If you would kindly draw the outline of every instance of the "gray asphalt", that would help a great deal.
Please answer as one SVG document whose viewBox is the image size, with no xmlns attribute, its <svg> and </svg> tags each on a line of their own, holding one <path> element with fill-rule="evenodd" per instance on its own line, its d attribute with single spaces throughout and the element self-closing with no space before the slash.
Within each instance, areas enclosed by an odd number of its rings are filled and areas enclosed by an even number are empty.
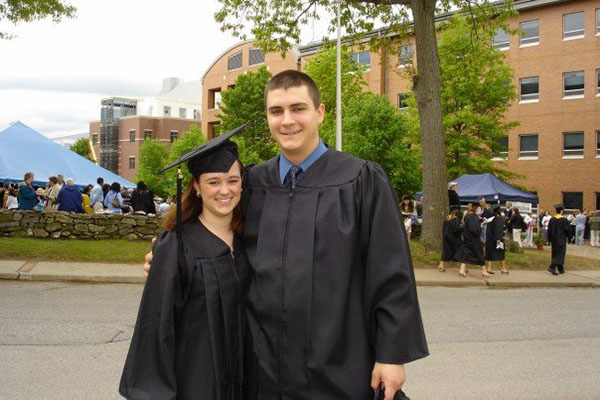
<svg viewBox="0 0 600 400">
<path fill-rule="evenodd" d="M 551 399 L 555 400 L 600 399 L 600 289 L 535 289 L 497 290 L 481 288 L 435 288 L 421 287 L 419 293 L 431 356 L 407 365 L 407 382 L 405 389 L 412 399 L 521 399 Z M 57 283 L 26 283 L 5 281 L 0 283 L 0 378 L 0 400 L 120 399 L 117 393 L 118 381 L 130 339 L 142 289 L 142 285 L 88 285 Z"/>
</svg>

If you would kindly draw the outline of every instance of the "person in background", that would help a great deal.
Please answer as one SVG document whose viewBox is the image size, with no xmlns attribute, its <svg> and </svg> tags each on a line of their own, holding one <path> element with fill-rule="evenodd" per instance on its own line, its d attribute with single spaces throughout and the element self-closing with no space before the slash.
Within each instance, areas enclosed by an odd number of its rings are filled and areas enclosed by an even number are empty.
<svg viewBox="0 0 600 400">
<path fill-rule="evenodd" d="M 92 191 L 93 187 L 91 184 L 86 186 L 83 190 L 82 197 L 82 207 L 85 213 L 90 214 L 94 212 L 94 210 L 92 206 L 91 205 L 90 197 L 91 189 Z"/>
<path fill-rule="evenodd" d="M 39 186 L 36 190 L 36 203 L 33 208 L 34 212 L 35 211 L 41 212 L 45 210 L 45 206 L 46 200 L 45 190 L 40 187 Z"/>
<path fill-rule="evenodd" d="M 60 191 L 60 187 L 58 184 L 58 178 L 52 175 L 49 179 L 46 190 L 46 211 L 53 211 L 57 209 L 57 202 L 56 200 Z"/>
<path fill-rule="evenodd" d="M 62 174 L 58 174 L 57 177 L 57 183 L 59 191 L 62 190 L 63 187 L 65 182 Z"/>
<path fill-rule="evenodd" d="M 479 217 L 476 213 L 477 203 L 469 203 L 464 219 L 463 236 L 463 243 L 458 253 L 457 258 L 460 263 L 459 275 L 466 278 L 468 270 L 466 268 L 466 264 L 480 265 L 481 269 L 481 273 L 483 277 L 487 277 L 491 276 L 486 270 L 483 249 L 483 245 L 480 238 L 481 236 L 481 226 Z"/>
<path fill-rule="evenodd" d="M 486 236 L 486 226 L 489 219 L 493 217 L 493 213 L 489 205 L 486 201 L 485 197 L 480 196 L 478 200 L 479 206 L 476 213 L 480 216 L 482 227 L 482 232 L 481 241 L 485 244 Z"/>
<path fill-rule="evenodd" d="M 114 182 L 110 185 L 110 189 L 106 195 L 104 199 L 104 204 L 105 208 L 114 213 L 122 214 L 123 200 L 121 193 L 121 187 L 118 182 Z"/>
<path fill-rule="evenodd" d="M 108 183 L 104 183 L 102 186 L 103 196 L 103 202 L 110 189 L 110 185 Z"/>
<path fill-rule="evenodd" d="M 142 212 L 145 214 L 156 214 L 156 208 L 153 199 L 153 195 L 151 191 L 149 191 L 146 185 L 143 181 L 139 181 L 136 190 L 133 191 L 131 197 L 131 205 L 134 212 Z"/>
<path fill-rule="evenodd" d="M 33 172 L 28 172 L 24 174 L 24 181 L 19 184 L 17 197 L 19 210 L 32 210 L 36 203 L 37 197 L 33 185 L 34 176 Z"/>
<path fill-rule="evenodd" d="M 9 210 L 14 209 L 18 209 L 19 207 L 17 196 L 17 190 L 13 187 L 8 186 L 10 187 L 7 190 L 7 199 L 5 204 L 7 209 Z"/>
<path fill-rule="evenodd" d="M 0 209 L 4 208 L 5 204 L 5 198 L 6 188 L 4 183 L 0 182 Z"/>
<path fill-rule="evenodd" d="M 584 232 L 584 244 L 589 243 L 591 238 L 590 235 L 590 221 L 591 217 L 595 214 L 591 211 L 588 211 L 584 208 L 583 213 L 586 217 L 585 227 Z"/>
<path fill-rule="evenodd" d="M 521 233 L 524 229 L 524 222 L 523 218 L 520 214 L 520 210 L 516 207 L 512 207 L 512 214 L 509 220 L 508 224 L 512 230 L 512 240 L 516 242 L 522 249 Z"/>
<path fill-rule="evenodd" d="M 555 205 L 556 215 L 552 217 L 548 225 L 548 239 L 551 244 L 551 253 L 552 259 L 548 270 L 552 275 L 564 274 L 564 264 L 567 247 L 567 243 L 572 237 L 572 233 L 569 222 L 564 216 L 564 206 L 560 204 Z"/>
<path fill-rule="evenodd" d="M 449 206 L 450 210 L 456 208 L 460 210 L 460 198 L 457 192 L 458 184 L 457 182 L 453 181 L 448 184 L 448 188 Z"/>
<path fill-rule="evenodd" d="M 83 199 L 81 193 L 75 185 L 75 182 L 73 178 L 67 178 L 66 183 L 61 190 L 58 195 L 57 199 L 58 207 L 58 211 L 62 211 L 80 213 L 84 213 L 84 210 L 82 206 Z"/>
<path fill-rule="evenodd" d="M 97 177 L 97 183 L 93 187 L 90 194 L 90 204 L 96 213 L 97 212 L 103 210 L 103 205 L 104 195 L 102 187 L 104 183 L 103 177 Z"/>
<path fill-rule="evenodd" d="M 412 230 L 413 215 L 415 214 L 415 209 L 411 197 L 407 195 L 404 195 L 400 206 L 401 212 L 404 219 L 404 227 L 407 235 L 407 239 L 410 241 Z"/>
<path fill-rule="evenodd" d="M 168 198 L 160 204 L 158 208 L 158 212 L 159 214 L 165 216 L 169 209 L 172 204 L 172 200 L 169 198 Z"/>
<path fill-rule="evenodd" d="M 576 214 L 574 219 L 575 223 L 575 244 L 581 246 L 584 244 L 584 239 L 585 227 L 587 218 L 585 214 L 581 212 L 578 208 L 575 212 Z"/>
<path fill-rule="evenodd" d="M 460 210 L 456 208 L 452 210 L 446 218 L 443 225 L 443 244 L 440 263 L 438 267 L 440 272 L 446 272 L 445 263 L 448 262 L 453 262 L 457 261 L 457 255 L 459 250 L 462 245 L 462 233 L 463 229 L 461 225 L 460 216 Z"/>
<path fill-rule="evenodd" d="M 593 247 L 600 247 L 600 210 L 591 216 L 589 224 L 590 226 L 590 245 Z"/>
<path fill-rule="evenodd" d="M 493 262 L 500 261 L 501 265 L 500 273 L 504 274 L 508 274 L 505 262 L 505 250 L 504 235 L 505 221 L 501 214 L 501 206 L 497 204 L 492 205 L 493 216 L 486 226 L 487 233 L 486 234 L 485 251 L 486 271 L 490 274 L 494 274 L 493 269 Z"/>
<path fill-rule="evenodd" d="M 543 232 L 543 234 L 546 239 L 547 242 L 548 240 L 548 225 L 551 218 L 552 217 L 549 212 L 545 212 L 545 214 L 541 221 Z"/>
<path fill-rule="evenodd" d="M 527 246 L 530 247 L 534 247 L 533 238 L 533 226 L 535 225 L 533 217 L 531 216 L 527 213 L 525 213 L 523 217 L 523 221 L 524 227 L 526 231 L 526 236 L 523 243 Z"/>
<path fill-rule="evenodd" d="M 575 243 L 576 231 L 576 222 L 575 213 L 571 213 L 566 216 L 567 221 L 569 222 L 571 233 L 569 241 L 569 243 L 573 244 Z M 576 213 L 579 210 L 575 210 Z"/>
</svg>

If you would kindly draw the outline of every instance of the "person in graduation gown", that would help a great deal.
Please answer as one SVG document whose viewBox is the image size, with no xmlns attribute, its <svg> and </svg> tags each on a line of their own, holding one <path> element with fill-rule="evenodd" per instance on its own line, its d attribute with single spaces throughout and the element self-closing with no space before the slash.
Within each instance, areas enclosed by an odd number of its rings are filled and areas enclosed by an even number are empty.
<svg viewBox="0 0 600 400">
<path fill-rule="evenodd" d="M 456 208 L 451 210 L 449 214 L 446 218 L 443 225 L 443 238 L 441 260 L 438 268 L 441 272 L 445 272 L 445 263 L 457 261 L 456 257 L 459 250 L 462 245 L 462 232 L 463 230 L 460 219 L 460 210 Z"/>
<path fill-rule="evenodd" d="M 567 246 L 567 241 L 573 240 L 573 234 L 568 220 L 563 216 L 564 208 L 563 204 L 557 204 L 555 207 L 556 213 L 550 220 L 548 224 L 548 240 L 551 244 L 551 262 L 548 270 L 552 275 L 564 274 L 564 265 Z"/>
<path fill-rule="evenodd" d="M 508 274 L 505 262 L 505 249 L 504 234 L 505 222 L 504 218 L 501 214 L 501 206 L 498 204 L 493 204 L 492 209 L 493 215 L 487 219 L 487 223 L 485 224 L 486 230 L 485 252 L 486 270 L 489 274 L 493 274 L 493 262 L 499 261 L 501 265 L 501 269 L 500 270 L 502 274 Z"/>
<path fill-rule="evenodd" d="M 483 245 L 480 238 L 481 234 L 481 229 L 480 218 L 476 212 L 477 203 L 470 203 L 465 214 L 463 230 L 463 244 L 458 253 L 457 258 L 460 263 L 459 275 L 463 277 L 467 276 L 467 272 L 466 264 L 469 264 L 481 266 L 481 270 L 482 276 L 487 277 L 491 275 L 486 272 L 483 250 Z"/>
<path fill-rule="evenodd" d="M 245 334 L 244 298 L 250 277 L 250 270 L 241 240 L 241 212 L 239 204 L 242 184 L 241 169 L 235 144 L 226 140 L 217 146 L 203 146 L 205 151 L 189 160 L 188 167 L 193 176 L 181 198 L 181 215 L 178 219 L 176 207 L 172 207 L 164 222 L 166 230 L 158 239 L 154 247 L 152 265 L 143 293 L 135 328 L 119 387 L 120 394 L 128 399 L 161 400 L 171 399 L 242 400 L 248 398 L 242 393 L 243 375 L 243 346 Z"/>
<path fill-rule="evenodd" d="M 303 400 L 326 399 L 363 400 L 373 398 L 375 388 L 385 386 L 385 400 L 391 400 L 404 382 L 403 364 L 426 356 L 428 352 L 420 313 L 410 252 L 396 195 L 380 165 L 326 147 L 319 138 L 318 127 L 325 115 L 316 84 L 303 72 L 288 70 L 274 76 L 267 85 L 265 92 L 269 130 L 280 147 L 281 154 L 249 170 L 244 194 L 245 208 L 244 243 L 254 273 L 248 296 L 248 321 L 258 362 L 258 398 L 262 400 Z"/>
</svg>

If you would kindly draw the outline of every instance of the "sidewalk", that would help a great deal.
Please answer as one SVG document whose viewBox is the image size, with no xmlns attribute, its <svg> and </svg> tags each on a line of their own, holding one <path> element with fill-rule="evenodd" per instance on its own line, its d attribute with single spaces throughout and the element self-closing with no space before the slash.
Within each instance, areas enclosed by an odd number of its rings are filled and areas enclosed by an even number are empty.
<svg viewBox="0 0 600 400">
<path fill-rule="evenodd" d="M 145 283 L 142 265 L 60 262 L 33 262 L 10 260 L 0 260 L 0 279 L 27 281 L 58 281 L 104 283 Z M 503 275 L 498 272 L 490 278 L 482 279 L 479 270 L 472 269 L 468 277 L 464 278 L 459 276 L 456 269 L 449 269 L 444 274 L 434 269 L 416 269 L 415 274 L 418 286 L 475 287 L 510 288 L 535 287 L 600 287 L 600 271 L 568 271 L 564 275 L 554 276 L 545 271 L 535 271 L 513 270 L 507 275 Z"/>
</svg>

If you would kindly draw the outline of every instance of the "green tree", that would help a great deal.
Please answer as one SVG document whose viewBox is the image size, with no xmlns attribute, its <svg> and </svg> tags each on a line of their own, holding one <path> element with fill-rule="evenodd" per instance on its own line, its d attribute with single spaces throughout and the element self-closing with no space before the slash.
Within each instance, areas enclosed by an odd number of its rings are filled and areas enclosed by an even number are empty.
<svg viewBox="0 0 600 400">
<path fill-rule="evenodd" d="M 70 146 L 70 150 L 78 154 L 83 157 L 84 157 L 93 162 L 91 155 L 90 142 L 88 138 L 79 138 L 74 144 Z"/>
<path fill-rule="evenodd" d="M 67 4 L 63 1 L 57 0 L 0 0 L 0 23 L 5 20 L 11 23 L 15 24 L 19 22 L 29 22 L 50 17 L 56 22 L 60 22 L 63 17 L 72 18 L 75 16 L 76 8 Z M 9 39 L 14 36 L 9 33 L 0 31 L 0 39 Z"/>
<path fill-rule="evenodd" d="M 335 47 L 327 47 L 308 60 L 305 71 L 315 82 L 319 88 L 322 102 L 325 106 L 326 111 L 325 118 L 319 129 L 320 136 L 328 144 L 335 145 L 336 103 L 336 51 Z M 350 100 L 359 97 L 366 83 L 363 78 L 364 67 L 356 61 L 351 58 L 351 52 L 344 46 L 341 51 L 342 69 L 342 115 L 346 113 L 345 106 Z"/>
<path fill-rule="evenodd" d="M 362 159 L 375 161 L 380 164 L 388 176 L 392 185 L 399 195 L 408 194 L 413 194 L 421 187 L 421 177 L 420 154 L 416 148 L 411 146 L 407 138 L 407 120 L 403 112 L 390 103 L 386 97 L 369 93 L 365 93 L 348 101 L 343 117 L 344 135 L 344 150 Z"/>
<path fill-rule="evenodd" d="M 160 196 L 164 196 L 169 193 L 168 183 L 168 178 L 166 174 L 159 174 L 160 170 L 166 167 L 168 158 L 169 150 L 166 144 L 147 138 L 140 147 L 139 154 L 139 167 L 136 176 L 136 181 L 142 181 L 156 194 Z"/>
<path fill-rule="evenodd" d="M 500 21 L 511 12 L 512 0 L 493 5 L 491 0 L 474 1 L 470 0 L 346 0 L 341 3 L 341 22 L 349 39 L 363 39 L 375 26 L 375 21 L 383 24 L 387 30 L 384 35 L 369 35 L 370 45 L 373 50 L 383 47 L 391 54 L 397 53 L 399 42 L 395 38 L 413 34 L 415 39 L 418 68 L 413 78 L 413 88 L 418 109 L 422 140 L 423 191 L 426 199 L 422 240 L 427 248 L 440 249 L 442 226 L 448 207 L 446 184 L 445 154 L 441 99 L 441 77 L 436 40 L 436 13 L 464 9 L 473 21 Z M 338 2 L 334 0 L 219 0 L 223 7 L 215 16 L 223 31 L 229 31 L 235 36 L 245 39 L 248 31 L 254 36 L 256 44 L 266 51 L 279 51 L 283 53 L 299 42 L 302 25 L 319 19 L 324 15 L 330 15 L 330 29 L 334 31 L 337 20 L 334 16 Z"/>
<path fill-rule="evenodd" d="M 271 158 L 277 154 L 278 148 L 269 131 L 266 117 L 264 99 L 264 90 L 267 82 L 272 75 L 264 66 L 255 71 L 250 71 L 244 74 L 240 74 L 236 80 L 234 88 L 223 91 L 221 99 L 221 108 L 219 132 L 225 132 L 241 125 L 249 121 L 248 127 L 234 138 L 239 147 L 240 158 L 244 164 L 253 164 L 260 163 Z"/>
<path fill-rule="evenodd" d="M 503 163 L 491 161 L 502 149 L 499 142 L 519 123 L 504 120 L 504 115 L 516 95 L 511 68 L 505 64 L 505 54 L 491 46 L 493 32 L 483 26 L 473 25 L 463 17 L 454 16 L 443 30 L 438 46 L 441 66 L 443 123 L 445 138 L 447 177 L 453 179 L 463 174 L 493 173 L 504 179 L 515 178 L 515 174 L 505 169 Z M 412 109 L 411 115 L 415 115 L 414 101 L 408 101 Z"/>
<path fill-rule="evenodd" d="M 174 141 L 168 155 L 167 161 L 164 165 L 168 165 L 174 162 L 180 157 L 197 147 L 206 142 L 206 139 L 198 125 L 194 124 L 189 127 L 188 131 L 184 132 L 179 138 Z M 166 190 L 169 196 L 174 196 L 176 192 L 177 169 L 173 168 L 165 173 L 167 183 Z M 182 167 L 183 182 L 188 182 L 191 178 L 191 174 L 188 169 L 187 166 Z"/>
</svg>

